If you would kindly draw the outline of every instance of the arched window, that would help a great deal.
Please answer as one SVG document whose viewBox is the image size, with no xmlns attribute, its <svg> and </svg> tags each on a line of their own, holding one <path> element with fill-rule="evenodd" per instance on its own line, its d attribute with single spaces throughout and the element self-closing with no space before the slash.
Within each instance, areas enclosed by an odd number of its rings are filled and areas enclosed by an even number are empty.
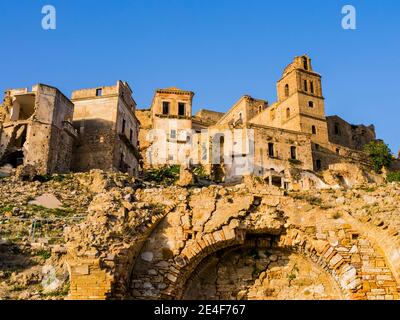
<svg viewBox="0 0 400 320">
<path fill-rule="evenodd" d="M 287 83 L 285 86 L 285 96 L 288 97 L 289 95 L 289 86 Z"/>
<path fill-rule="evenodd" d="M 313 124 L 312 129 L 312 134 L 316 134 L 317 132 L 316 128 Z"/>
<path fill-rule="evenodd" d="M 314 93 L 314 86 L 313 81 L 310 81 L 310 91 L 313 95 Z"/>
<path fill-rule="evenodd" d="M 286 111 L 286 118 L 289 119 L 290 117 L 290 112 L 291 114 L 290 109 L 291 108 L 287 108 Z"/>
<path fill-rule="evenodd" d="M 308 85 L 307 80 L 304 80 L 304 91 L 308 91 Z"/>
</svg>

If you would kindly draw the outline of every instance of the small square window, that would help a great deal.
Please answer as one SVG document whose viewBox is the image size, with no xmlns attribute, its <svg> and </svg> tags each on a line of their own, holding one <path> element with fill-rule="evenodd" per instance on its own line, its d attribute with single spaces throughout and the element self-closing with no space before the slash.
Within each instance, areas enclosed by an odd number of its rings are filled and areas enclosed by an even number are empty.
<svg viewBox="0 0 400 320">
<path fill-rule="evenodd" d="M 308 104 L 309 107 L 312 108 L 314 107 L 314 105 L 313 101 L 309 101 Z"/>
</svg>

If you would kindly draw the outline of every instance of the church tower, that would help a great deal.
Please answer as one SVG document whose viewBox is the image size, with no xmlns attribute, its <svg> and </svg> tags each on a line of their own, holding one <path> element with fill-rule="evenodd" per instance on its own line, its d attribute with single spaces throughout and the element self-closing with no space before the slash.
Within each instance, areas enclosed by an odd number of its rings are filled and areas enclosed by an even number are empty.
<svg viewBox="0 0 400 320">
<path fill-rule="evenodd" d="M 277 85 L 278 105 L 277 109 L 281 120 L 281 127 L 285 129 L 304 132 L 310 134 L 313 142 L 321 145 L 328 144 L 328 130 L 324 107 L 324 98 L 322 94 L 321 75 L 313 71 L 311 60 L 306 54 L 299 57 L 295 57 L 294 61 L 285 69 L 282 78 L 278 81 Z"/>
</svg>

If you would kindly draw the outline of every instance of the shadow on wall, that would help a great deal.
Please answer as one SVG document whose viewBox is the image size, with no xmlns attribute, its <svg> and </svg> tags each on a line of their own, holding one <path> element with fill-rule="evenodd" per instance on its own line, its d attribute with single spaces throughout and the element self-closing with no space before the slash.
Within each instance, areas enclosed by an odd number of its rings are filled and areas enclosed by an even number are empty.
<svg viewBox="0 0 400 320">
<path fill-rule="evenodd" d="M 73 172 L 85 172 L 94 169 L 100 169 L 106 171 L 112 170 L 116 155 L 120 153 L 117 135 L 118 134 L 115 122 L 102 119 L 85 119 L 81 120 L 77 120 L 73 122 L 74 127 L 78 130 L 78 139 L 74 147 L 71 167 Z"/>
</svg>

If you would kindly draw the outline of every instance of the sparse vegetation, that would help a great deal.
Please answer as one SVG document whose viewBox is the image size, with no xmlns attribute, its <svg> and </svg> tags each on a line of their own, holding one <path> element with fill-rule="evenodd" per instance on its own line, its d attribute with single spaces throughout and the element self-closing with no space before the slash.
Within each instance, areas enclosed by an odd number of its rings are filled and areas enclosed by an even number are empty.
<svg viewBox="0 0 400 320">
<path fill-rule="evenodd" d="M 36 252 L 35 255 L 40 257 L 45 260 L 49 259 L 51 256 L 51 252 L 48 250 L 40 250 Z"/>
<path fill-rule="evenodd" d="M 68 295 L 70 287 L 70 283 L 68 282 L 67 282 L 62 289 L 61 289 L 54 291 L 43 294 L 41 294 L 45 297 L 64 297 Z"/>
<path fill-rule="evenodd" d="M 145 174 L 144 176 L 144 180 L 159 183 L 167 184 L 167 185 L 175 183 L 179 178 L 180 169 L 180 165 L 176 165 L 172 166 L 166 166 L 161 168 L 148 170 Z"/>
<path fill-rule="evenodd" d="M 370 192 L 374 192 L 378 189 L 376 187 L 364 186 L 365 187 L 361 187 L 360 189 L 365 192 L 372 193 Z"/>
<path fill-rule="evenodd" d="M 387 181 L 390 182 L 400 182 L 400 171 L 396 171 L 398 172 L 391 172 L 387 174 Z"/>
<path fill-rule="evenodd" d="M 288 195 L 291 195 L 294 199 L 298 200 L 302 200 L 306 201 L 312 205 L 317 206 L 323 206 L 322 199 L 311 195 L 298 193 L 291 193 Z"/>
<path fill-rule="evenodd" d="M 208 180 L 210 180 L 210 176 L 206 173 L 204 166 L 200 165 L 193 169 L 193 173 L 196 177 Z"/>
<path fill-rule="evenodd" d="M 374 169 L 377 173 L 381 173 L 382 168 L 385 167 L 389 167 L 391 164 L 393 158 L 392 153 L 389 147 L 382 141 L 373 141 L 366 145 L 365 144 L 364 150 L 369 156 L 372 162 Z"/>
<path fill-rule="evenodd" d="M 287 277 L 289 282 L 289 288 L 291 285 L 291 283 L 295 278 L 296 280 L 297 274 L 299 271 L 299 269 L 297 265 L 298 264 L 294 264 L 294 265 Z"/>
</svg>

